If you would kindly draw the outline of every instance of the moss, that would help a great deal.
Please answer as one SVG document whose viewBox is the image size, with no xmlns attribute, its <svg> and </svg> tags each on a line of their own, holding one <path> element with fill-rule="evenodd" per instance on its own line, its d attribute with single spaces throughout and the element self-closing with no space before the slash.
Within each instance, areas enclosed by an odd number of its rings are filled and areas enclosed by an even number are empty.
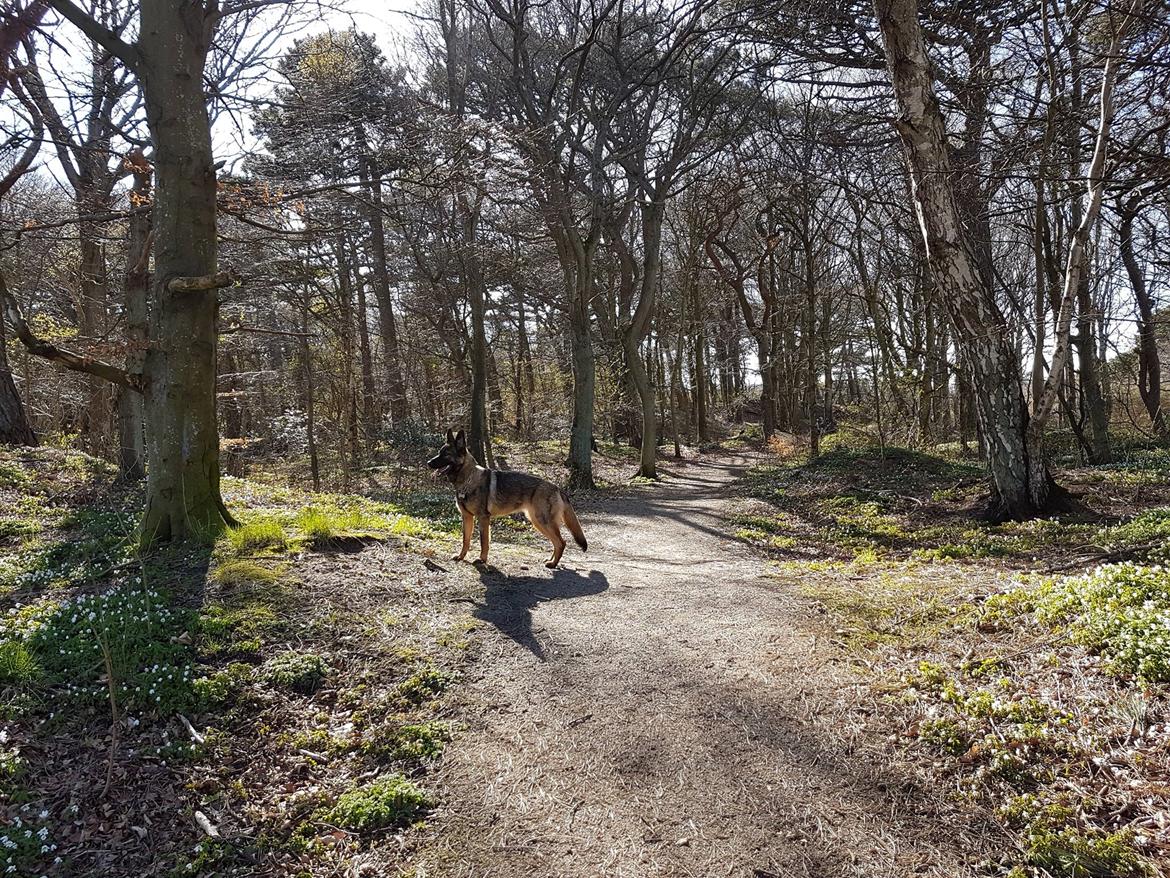
<svg viewBox="0 0 1170 878">
<path fill-rule="evenodd" d="M 237 587 L 260 584 L 274 584 L 280 581 L 286 572 L 284 567 L 273 568 L 249 559 L 234 558 L 222 561 L 214 568 L 209 576 L 211 581 L 227 587 Z"/>
<path fill-rule="evenodd" d="M 322 685 L 331 670 L 322 657 L 312 653 L 286 652 L 269 661 L 262 671 L 263 679 L 271 685 L 302 694 L 312 694 Z"/>
<path fill-rule="evenodd" d="M 396 690 L 398 696 L 404 701 L 410 704 L 421 704 L 435 698 L 443 692 L 453 680 L 455 675 L 448 671 L 428 666 L 417 671 L 399 684 Z"/>
<path fill-rule="evenodd" d="M 366 734 L 362 749 L 363 753 L 381 760 L 408 762 L 430 762 L 438 759 L 451 736 L 449 727 L 443 723 L 431 721 L 415 724 L 391 725 L 375 729 Z"/>
<path fill-rule="evenodd" d="M 342 793 L 333 806 L 318 813 L 318 819 L 351 831 L 366 832 L 397 826 L 404 826 L 416 821 L 427 813 L 435 804 L 433 798 L 425 791 L 408 780 L 402 774 L 392 774 L 381 777 L 370 783 Z"/>
<path fill-rule="evenodd" d="M 194 685 L 196 694 L 203 704 L 211 706 L 226 706 L 237 702 L 253 678 L 254 673 L 251 666 L 238 662 L 233 662 L 214 674 L 196 679 Z"/>
<path fill-rule="evenodd" d="M 271 607 L 262 602 L 249 602 L 238 606 L 228 606 L 221 604 L 212 604 L 200 617 L 198 627 L 200 638 L 199 643 L 201 654 L 210 658 L 232 655 L 242 658 L 258 656 L 262 646 L 262 637 L 280 627 L 279 619 Z"/>
</svg>

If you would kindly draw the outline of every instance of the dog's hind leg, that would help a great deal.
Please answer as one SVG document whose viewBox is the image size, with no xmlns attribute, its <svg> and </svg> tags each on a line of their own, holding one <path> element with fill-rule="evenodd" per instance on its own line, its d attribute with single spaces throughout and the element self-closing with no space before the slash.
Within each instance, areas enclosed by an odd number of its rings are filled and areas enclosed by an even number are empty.
<svg viewBox="0 0 1170 878">
<path fill-rule="evenodd" d="M 490 516 L 483 516 L 478 519 L 480 532 L 480 563 L 486 564 L 488 557 L 490 542 L 491 520 Z"/>
<path fill-rule="evenodd" d="M 528 517 L 535 528 L 550 541 L 552 548 L 552 554 L 544 565 L 550 569 L 556 568 L 563 553 L 566 543 L 559 532 L 559 528 L 555 522 L 541 515 L 535 515 L 529 512 Z"/>
</svg>

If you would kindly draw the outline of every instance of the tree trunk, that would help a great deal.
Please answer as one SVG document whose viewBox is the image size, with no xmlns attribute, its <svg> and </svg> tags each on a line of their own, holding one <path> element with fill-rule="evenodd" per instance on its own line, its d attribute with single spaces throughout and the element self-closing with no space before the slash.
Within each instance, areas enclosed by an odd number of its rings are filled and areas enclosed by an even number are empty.
<svg viewBox="0 0 1170 878">
<path fill-rule="evenodd" d="M 143 365 L 147 383 L 144 394 L 148 468 L 146 504 L 140 536 L 145 548 L 167 540 L 210 540 L 231 519 L 221 499 L 216 400 L 216 369 L 218 289 L 210 280 L 217 275 L 216 201 L 217 184 L 202 74 L 213 28 L 200 4 L 178 4 L 170 0 L 141 0 L 138 72 L 155 153 L 156 195 L 152 211 L 155 251 L 149 348 Z M 208 279 L 208 283 L 183 283 L 183 279 Z"/>
<path fill-rule="evenodd" d="M 370 202 L 366 210 L 371 236 L 371 254 L 375 296 L 379 310 L 380 326 L 387 380 L 387 393 L 389 400 L 390 416 L 393 423 L 397 424 L 409 419 L 409 409 L 398 344 L 396 320 L 394 316 L 387 261 L 381 178 L 377 173 L 372 160 L 366 162 L 370 180 L 368 187 Z"/>
<path fill-rule="evenodd" d="M 592 472 L 593 418 L 595 388 L 595 362 L 588 315 L 588 296 L 592 285 L 591 272 L 583 276 L 578 276 L 575 283 L 575 293 L 570 309 L 570 333 L 573 369 L 573 413 L 568 464 L 570 471 L 570 488 L 590 488 L 594 486 Z"/>
<path fill-rule="evenodd" d="M 630 379 L 638 396 L 641 412 L 641 441 L 639 475 L 649 479 L 656 479 L 657 427 L 655 408 L 655 391 L 642 359 L 640 346 L 648 331 L 655 304 L 661 260 L 661 241 L 665 202 L 660 200 L 651 202 L 642 208 L 643 265 L 638 303 L 630 323 L 622 333 L 622 343 Z"/>
<path fill-rule="evenodd" d="M 320 492 L 319 458 L 316 439 L 315 420 L 315 388 L 311 358 L 311 348 L 309 338 L 310 316 L 309 291 L 305 289 L 301 312 L 301 362 L 304 393 L 304 410 L 306 414 L 307 448 L 309 457 L 311 477 L 314 491 Z"/>
<path fill-rule="evenodd" d="M 487 400 L 486 300 L 482 271 L 477 250 L 478 244 L 477 237 L 478 213 L 466 205 L 461 203 L 463 245 L 460 263 L 466 292 L 470 306 L 471 328 L 470 360 L 471 384 L 470 390 L 471 400 L 470 420 L 467 438 L 469 451 L 478 461 L 487 461 L 486 448 L 488 431 Z"/>
<path fill-rule="evenodd" d="M 368 311 L 364 279 L 355 275 L 356 287 L 356 317 L 361 368 L 362 402 L 362 422 L 365 441 L 371 453 L 376 446 L 378 433 L 378 416 L 377 395 L 370 341 Z"/>
<path fill-rule="evenodd" d="M 1047 471 L 1038 437 L 1029 442 L 1028 415 L 1019 381 L 1018 362 L 1007 323 L 991 291 L 983 282 L 977 259 L 966 239 L 955 198 L 944 122 L 935 93 L 931 69 L 917 15 L 917 0 L 875 0 L 874 6 L 882 34 L 900 116 L 895 124 L 907 151 L 914 204 L 921 224 L 931 276 L 952 321 L 955 339 L 971 369 L 978 421 L 987 443 L 986 458 L 993 495 L 991 517 L 998 519 L 1031 517 L 1048 506 L 1053 482 Z"/>
<path fill-rule="evenodd" d="M 1147 287 L 1144 274 L 1135 254 L 1133 238 L 1133 228 L 1140 204 L 1140 195 L 1129 199 L 1120 209 L 1119 247 L 1124 265 L 1133 290 L 1139 314 L 1138 331 L 1138 366 L 1139 370 L 1138 381 L 1139 392 L 1155 433 L 1159 436 L 1165 436 L 1168 430 L 1161 404 L 1161 370 L 1160 355 L 1157 337 L 1154 304 Z"/>
<path fill-rule="evenodd" d="M 37 440 L 16 387 L 8 361 L 6 331 L 3 321 L 0 319 L 0 445 L 37 446 Z"/>
<path fill-rule="evenodd" d="M 128 222 L 126 264 L 123 292 L 127 351 L 125 369 L 132 374 L 142 375 L 147 350 L 148 292 L 150 287 L 149 258 L 151 246 L 150 214 L 138 212 L 131 215 Z M 127 480 L 141 480 L 145 475 L 144 401 L 142 394 L 119 387 L 117 402 L 120 478 Z M 125 164 L 132 171 L 134 183 L 130 193 L 130 206 L 140 208 L 150 203 L 152 170 L 139 149 L 127 156 Z"/>
</svg>

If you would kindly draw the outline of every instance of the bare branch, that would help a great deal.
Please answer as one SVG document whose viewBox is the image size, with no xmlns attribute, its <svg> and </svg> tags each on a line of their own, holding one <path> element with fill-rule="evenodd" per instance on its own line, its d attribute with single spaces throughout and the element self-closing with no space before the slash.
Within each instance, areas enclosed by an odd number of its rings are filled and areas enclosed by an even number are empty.
<svg viewBox="0 0 1170 878">
<path fill-rule="evenodd" d="M 56 363 L 67 369 L 92 375 L 141 393 L 145 387 L 145 379 L 139 375 L 133 375 L 125 370 L 102 361 L 60 348 L 37 337 L 28 324 L 16 300 L 8 291 L 4 277 L 0 273 L 0 295 L 5 313 L 16 335 L 30 353 Z"/>
<path fill-rule="evenodd" d="M 132 71 L 137 71 L 140 61 L 140 54 L 137 47 L 126 42 L 69 0 L 47 0 L 50 6 L 79 29 L 89 38 L 104 48 L 120 60 Z"/>
</svg>

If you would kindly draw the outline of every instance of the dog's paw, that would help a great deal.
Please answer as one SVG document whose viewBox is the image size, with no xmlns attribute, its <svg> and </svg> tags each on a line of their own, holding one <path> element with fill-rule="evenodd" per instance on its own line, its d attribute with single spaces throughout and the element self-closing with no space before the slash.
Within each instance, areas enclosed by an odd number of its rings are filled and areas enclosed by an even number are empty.
<svg viewBox="0 0 1170 878">
<path fill-rule="evenodd" d="M 464 560 L 465 555 L 461 554 L 456 554 L 451 556 L 450 560 L 454 562 L 458 562 Z"/>
<path fill-rule="evenodd" d="M 558 563 L 550 560 L 545 562 L 545 567 L 551 570 L 557 568 Z"/>
<path fill-rule="evenodd" d="M 485 566 L 489 563 L 486 558 L 479 558 L 471 562 L 476 566 Z"/>
</svg>

